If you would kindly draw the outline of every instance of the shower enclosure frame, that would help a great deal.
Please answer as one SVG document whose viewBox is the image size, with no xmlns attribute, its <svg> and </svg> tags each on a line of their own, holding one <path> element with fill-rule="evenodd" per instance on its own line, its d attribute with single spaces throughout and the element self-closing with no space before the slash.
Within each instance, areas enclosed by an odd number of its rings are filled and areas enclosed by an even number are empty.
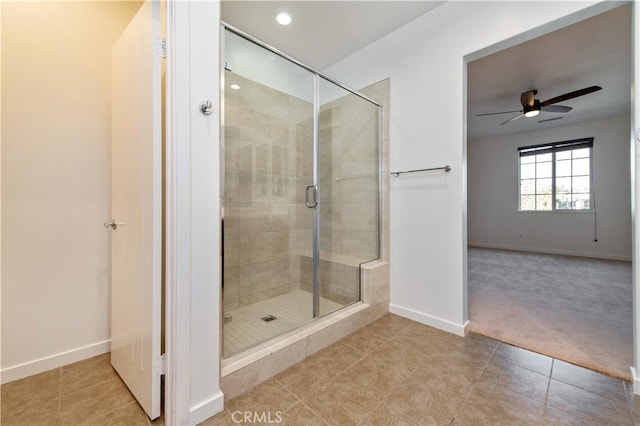
<svg viewBox="0 0 640 426">
<path fill-rule="evenodd" d="M 222 77 L 220 83 L 220 155 L 221 161 L 220 174 L 221 196 L 220 204 L 221 208 L 221 266 L 224 260 L 225 183 L 225 110 L 224 106 L 226 91 L 224 80 L 225 70 L 230 70 L 225 60 L 225 29 L 230 32 L 304 69 L 312 74 L 313 78 L 313 185 L 308 186 L 305 195 L 305 201 L 308 201 L 308 189 L 313 187 L 314 200 L 313 213 L 313 241 L 312 246 L 313 260 L 312 275 L 313 321 L 320 317 L 320 221 L 321 216 L 319 207 L 318 190 L 320 183 L 319 167 L 320 149 L 320 81 L 322 79 L 378 107 L 377 143 L 378 149 L 377 167 L 378 177 L 377 206 L 377 257 L 366 262 L 382 259 L 382 225 L 383 181 L 382 172 L 383 168 L 382 135 L 383 126 L 384 106 L 378 102 L 340 82 L 324 73 L 310 66 L 299 61 L 278 49 L 223 21 L 220 21 L 220 73 Z M 362 301 L 362 262 L 359 266 L 359 300 Z M 221 348 L 224 348 L 224 318 L 220 323 Z M 225 315 L 223 298 L 221 298 L 221 314 Z M 221 282 L 224 287 L 224 267 L 222 267 Z"/>
</svg>

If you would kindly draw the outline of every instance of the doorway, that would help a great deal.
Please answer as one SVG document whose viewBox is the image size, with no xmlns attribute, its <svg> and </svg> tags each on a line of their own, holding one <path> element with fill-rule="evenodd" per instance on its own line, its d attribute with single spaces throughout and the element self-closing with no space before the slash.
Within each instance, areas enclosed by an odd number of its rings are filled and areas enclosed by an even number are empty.
<svg viewBox="0 0 640 426">
<path fill-rule="evenodd" d="M 630 116 L 629 92 L 631 84 L 631 5 L 627 4 L 535 39 L 468 63 L 468 140 L 468 301 L 471 330 L 619 377 L 630 379 L 629 366 L 633 364 L 633 320 L 631 250 L 631 188 L 629 140 Z M 556 194 L 546 212 L 523 206 L 520 202 L 530 194 L 524 188 L 522 149 L 528 146 L 556 143 L 595 136 L 592 161 L 589 168 L 591 204 L 580 211 L 573 209 L 564 210 L 560 200 L 566 191 L 551 185 L 549 194 Z M 587 81 L 600 81 L 606 95 L 599 98 L 597 92 L 561 103 L 574 109 L 568 112 L 544 111 L 536 118 L 520 118 L 521 94 L 536 89 L 536 99 L 544 100 L 565 92 L 591 86 Z M 581 32 L 594 30 L 598 25 L 610 25 L 616 30 L 585 35 Z M 489 71 L 501 77 L 500 87 L 488 83 Z M 534 188 L 534 195 L 540 199 L 544 198 L 544 189 Z M 547 181 L 559 182 L 563 176 L 552 174 Z M 514 112 L 485 116 L 476 115 L 510 110 Z M 559 159 L 549 163 L 556 171 Z"/>
<path fill-rule="evenodd" d="M 133 225 L 111 215 L 112 175 L 112 125 L 120 118 L 112 114 L 112 47 L 144 6 L 140 1 L 124 2 L 6 2 L 2 3 L 3 61 L 3 215 L 7 226 L 3 227 L 3 290 L 2 381 L 32 380 L 38 383 L 37 373 L 60 378 L 73 371 L 82 379 L 60 384 L 54 394 L 60 400 L 47 416 L 64 419 L 66 423 L 91 422 L 64 402 L 90 394 L 95 398 L 87 404 L 98 404 L 99 409 L 87 411 L 103 414 L 132 402 L 132 396 L 110 366 L 110 352 L 121 350 L 138 353 L 139 347 L 128 346 L 117 339 L 123 335 L 111 329 L 112 319 L 132 318 L 141 306 L 112 315 L 111 234 L 102 224 L 110 221 L 115 233 Z M 127 175 L 129 187 L 138 182 L 139 175 Z M 130 132 L 123 139 L 130 142 L 137 135 Z M 143 107 L 160 110 L 159 104 Z M 159 407 L 150 417 L 159 416 Z M 39 107 L 33 110 L 34 98 Z M 33 401 L 27 398 L 24 406 Z M 113 399 L 104 398 L 105 392 Z"/>
</svg>

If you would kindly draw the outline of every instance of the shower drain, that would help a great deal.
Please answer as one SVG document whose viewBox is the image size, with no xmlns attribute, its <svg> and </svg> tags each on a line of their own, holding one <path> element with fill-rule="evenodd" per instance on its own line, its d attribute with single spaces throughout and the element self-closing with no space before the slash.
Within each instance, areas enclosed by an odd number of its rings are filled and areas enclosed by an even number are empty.
<svg viewBox="0 0 640 426">
<path fill-rule="evenodd" d="M 268 315 L 261 318 L 261 319 L 266 322 L 269 322 L 277 319 L 278 318 L 272 315 Z"/>
</svg>

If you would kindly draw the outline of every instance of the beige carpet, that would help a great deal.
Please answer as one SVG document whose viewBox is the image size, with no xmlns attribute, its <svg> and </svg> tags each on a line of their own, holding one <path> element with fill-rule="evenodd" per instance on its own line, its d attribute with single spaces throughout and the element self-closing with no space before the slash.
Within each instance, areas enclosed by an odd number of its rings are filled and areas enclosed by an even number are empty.
<svg viewBox="0 0 640 426">
<path fill-rule="evenodd" d="M 633 360 L 632 315 L 632 286 L 631 263 L 562 256 L 474 248 L 470 247 L 468 253 L 469 278 L 468 283 L 470 331 L 626 380 L 631 380 L 630 368 Z"/>
</svg>

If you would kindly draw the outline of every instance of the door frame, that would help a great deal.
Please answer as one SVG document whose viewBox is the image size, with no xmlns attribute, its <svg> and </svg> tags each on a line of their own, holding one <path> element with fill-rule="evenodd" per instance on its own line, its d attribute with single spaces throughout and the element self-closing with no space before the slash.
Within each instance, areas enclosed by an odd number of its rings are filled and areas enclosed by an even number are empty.
<svg viewBox="0 0 640 426">
<path fill-rule="evenodd" d="M 640 198 L 640 149 L 636 149 L 636 143 L 640 143 L 640 108 L 636 104 L 636 100 L 640 100 L 640 81 L 635 77 L 640 67 L 640 7 L 635 1 L 631 1 L 632 13 L 632 39 L 631 60 L 632 64 L 631 85 L 633 89 L 631 95 L 630 127 L 631 199 L 632 247 L 633 333 L 633 366 L 629 366 L 632 372 L 634 393 L 640 396 L 640 225 L 640 209 L 635 205 Z M 462 219 L 463 239 L 462 243 L 463 263 L 463 323 L 468 322 L 468 268 L 467 227 L 468 223 L 467 192 L 467 145 L 468 141 L 467 130 L 467 77 L 468 63 L 516 45 L 608 11 L 622 5 L 620 2 L 610 2 L 604 1 L 561 18 L 469 54 L 462 57 L 463 73 L 463 127 L 463 150 L 462 157 L 463 169 L 462 190 L 463 210 Z"/>
<path fill-rule="evenodd" d="M 640 142 L 640 108 L 637 103 L 640 99 L 640 82 L 637 77 L 640 67 L 640 7 L 635 0 L 632 4 L 632 77 L 631 84 L 633 89 L 631 95 L 631 124 L 630 133 L 631 155 L 631 193 L 632 227 L 632 261 L 633 273 L 632 277 L 633 299 L 633 341 L 634 347 L 633 360 L 634 364 L 631 368 L 634 394 L 640 395 L 640 378 L 637 371 L 640 366 L 640 248 L 640 226 L 638 226 L 640 215 L 637 203 L 640 198 L 640 151 L 637 147 L 637 143 Z"/>
<path fill-rule="evenodd" d="M 216 0 L 203 1 L 191 0 L 166 0 L 166 137 L 165 160 L 165 289 L 166 293 L 165 346 L 167 364 L 165 378 L 165 424 L 194 425 L 223 410 L 223 395 L 220 389 L 220 340 L 206 336 L 220 336 L 220 239 L 219 166 L 220 115 L 219 106 L 219 38 L 220 2 Z M 203 115 L 197 105 L 204 100 L 212 100 L 213 114 Z"/>
</svg>

